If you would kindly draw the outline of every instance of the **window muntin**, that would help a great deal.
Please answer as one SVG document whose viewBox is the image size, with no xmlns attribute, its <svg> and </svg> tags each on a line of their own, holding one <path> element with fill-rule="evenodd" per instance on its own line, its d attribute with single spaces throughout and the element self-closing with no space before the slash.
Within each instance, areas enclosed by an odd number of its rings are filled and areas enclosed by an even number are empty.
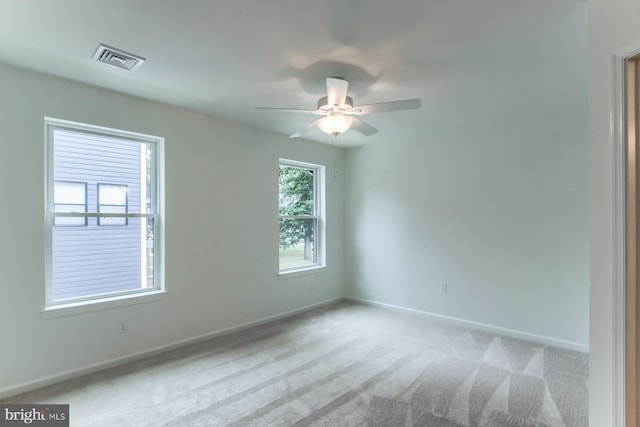
<svg viewBox="0 0 640 427">
<path fill-rule="evenodd" d="M 124 213 L 128 212 L 128 185 L 116 184 L 110 184 L 98 183 L 98 192 L 97 196 L 98 204 L 98 212 L 105 213 Z M 128 217 L 98 217 L 98 225 L 128 225 Z"/>
<path fill-rule="evenodd" d="M 55 212 L 87 212 L 87 186 L 86 182 L 59 181 L 55 181 L 54 186 L 54 206 Z M 83 226 L 87 225 L 87 217 L 59 217 L 54 220 L 54 226 Z"/>
<path fill-rule="evenodd" d="M 322 245 L 322 213 L 321 209 L 323 177 L 323 166 L 285 160 L 281 160 L 279 166 L 279 271 L 283 273 L 303 270 L 323 266 Z"/>
<path fill-rule="evenodd" d="M 161 255 L 162 232 L 161 173 L 162 138 L 53 119 L 45 119 L 47 134 L 47 229 L 46 306 L 94 301 L 98 302 L 117 296 L 146 293 L 163 290 Z M 63 211 L 57 208 L 56 182 L 82 182 L 86 184 L 85 211 Z M 53 227 L 62 221 L 82 221 L 86 227 Z M 104 227 L 104 225 L 127 225 L 127 227 Z"/>
</svg>

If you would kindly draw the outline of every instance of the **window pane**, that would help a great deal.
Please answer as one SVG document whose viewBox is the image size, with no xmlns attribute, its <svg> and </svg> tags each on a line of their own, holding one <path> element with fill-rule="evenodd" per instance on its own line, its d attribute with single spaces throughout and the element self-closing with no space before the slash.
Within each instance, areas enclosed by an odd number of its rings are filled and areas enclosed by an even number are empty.
<svg viewBox="0 0 640 427">
<path fill-rule="evenodd" d="M 71 204 L 55 204 L 55 212 L 70 213 L 85 213 L 86 211 L 86 207 L 83 203 L 83 205 Z M 57 218 L 60 219 L 62 218 Z"/>
<path fill-rule="evenodd" d="M 127 213 L 128 209 L 128 185 L 101 184 L 101 182 L 98 186 L 98 203 L 99 201 L 98 211 L 102 213 Z M 127 225 L 127 218 L 107 217 L 98 217 L 98 224 L 103 226 L 108 225 Z"/>
<path fill-rule="evenodd" d="M 296 167 L 281 165 L 279 169 L 279 211 L 280 215 L 314 215 L 314 174 L 312 170 Z"/>
<path fill-rule="evenodd" d="M 106 225 L 128 225 L 128 218 L 124 217 L 98 217 L 98 224 L 103 226 Z M 126 213 L 126 206 L 108 206 L 100 205 L 100 213 Z"/>
<path fill-rule="evenodd" d="M 147 251 L 147 227 L 145 218 L 129 218 L 129 227 L 54 227 L 52 235 L 52 293 L 54 301 L 140 289 L 147 287 L 147 273 L 145 264 Z"/>
<path fill-rule="evenodd" d="M 100 205 L 120 205 L 125 206 L 127 203 L 127 197 L 128 187 L 125 185 L 98 184 L 99 188 L 99 193 L 98 197 L 99 199 Z"/>
<path fill-rule="evenodd" d="M 126 213 L 126 206 L 121 206 L 105 205 L 101 205 L 100 208 L 100 212 L 103 213 L 118 213 L 122 214 Z"/>
<path fill-rule="evenodd" d="M 88 212 L 98 212 L 98 204 L 127 205 L 129 213 L 147 213 L 147 199 L 151 200 L 151 183 L 152 167 L 151 144 L 103 135 L 79 132 L 57 128 L 54 132 L 54 151 L 53 180 L 58 181 L 76 181 L 88 183 L 87 190 Z"/>
<path fill-rule="evenodd" d="M 82 299 L 99 298 L 113 294 L 159 289 L 159 283 L 154 274 L 154 256 L 157 250 L 154 246 L 154 219 L 124 216 L 103 217 L 99 214 L 133 214 L 144 213 L 157 214 L 157 197 L 152 193 L 157 187 L 156 148 L 161 142 L 152 138 L 137 141 L 136 135 L 122 137 L 106 133 L 52 126 L 48 142 L 52 147 L 52 165 L 48 182 L 55 183 L 55 188 L 50 193 L 55 199 L 47 204 L 53 209 L 54 225 L 87 225 L 83 227 L 51 227 L 50 265 L 48 303 L 56 303 Z M 56 217 L 55 212 L 86 212 L 93 214 L 76 217 Z M 82 188 L 73 183 L 82 183 Z"/>
<path fill-rule="evenodd" d="M 72 182 L 56 181 L 54 188 L 54 204 L 80 205 L 84 206 L 86 202 L 86 183 L 80 182 Z M 84 208 L 83 210 L 79 212 L 84 212 Z"/>
<path fill-rule="evenodd" d="M 317 263 L 317 259 L 315 247 L 317 221 L 315 218 L 309 219 L 300 219 L 280 218 L 279 227 L 279 260 L 280 270 L 293 269 L 313 265 Z"/>
<path fill-rule="evenodd" d="M 54 217 L 54 226 L 65 226 L 69 225 L 76 226 L 83 226 L 87 225 L 87 217 Z M 75 209 L 71 210 L 57 209 L 61 206 L 57 205 L 56 208 L 56 212 L 83 212 Z"/>
<path fill-rule="evenodd" d="M 80 182 L 72 182 L 56 181 L 54 184 L 54 212 L 77 213 L 83 213 L 87 211 L 86 200 L 86 183 Z M 54 226 L 83 226 L 87 224 L 86 217 L 54 217 Z"/>
</svg>

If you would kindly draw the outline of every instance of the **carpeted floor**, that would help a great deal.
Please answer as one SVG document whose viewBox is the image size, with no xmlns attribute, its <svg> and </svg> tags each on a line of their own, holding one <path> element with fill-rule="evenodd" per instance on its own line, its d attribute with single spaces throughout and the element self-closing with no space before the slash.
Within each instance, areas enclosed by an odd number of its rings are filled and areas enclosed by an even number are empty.
<svg viewBox="0 0 640 427">
<path fill-rule="evenodd" d="M 345 302 L 300 314 L 290 318 L 239 332 L 5 400 L 4 403 L 70 403 L 71 426 L 155 426 L 414 426 L 454 427 L 464 426 L 515 427 L 550 426 L 587 427 L 587 355 L 436 322 L 421 317 Z"/>
</svg>

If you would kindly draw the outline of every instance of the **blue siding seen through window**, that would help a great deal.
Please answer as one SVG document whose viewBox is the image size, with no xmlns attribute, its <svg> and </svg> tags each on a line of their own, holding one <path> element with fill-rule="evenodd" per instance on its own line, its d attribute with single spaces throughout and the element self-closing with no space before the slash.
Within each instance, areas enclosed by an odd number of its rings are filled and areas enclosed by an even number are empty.
<svg viewBox="0 0 640 427">
<path fill-rule="evenodd" d="M 109 226 L 99 226 L 99 218 L 87 217 L 85 227 L 53 226 L 52 231 L 52 300 L 63 300 L 137 289 L 147 286 L 142 270 L 144 265 L 142 261 L 147 245 L 147 220 L 143 218 L 110 218 L 102 223 Z M 58 181 L 85 182 L 87 191 L 87 212 L 99 212 L 99 199 L 100 184 L 108 183 L 113 188 L 126 188 L 126 208 L 130 212 L 145 213 L 147 194 L 141 194 L 146 186 L 142 180 L 146 178 L 144 153 L 141 142 L 55 128 L 53 152 L 53 180 Z"/>
</svg>

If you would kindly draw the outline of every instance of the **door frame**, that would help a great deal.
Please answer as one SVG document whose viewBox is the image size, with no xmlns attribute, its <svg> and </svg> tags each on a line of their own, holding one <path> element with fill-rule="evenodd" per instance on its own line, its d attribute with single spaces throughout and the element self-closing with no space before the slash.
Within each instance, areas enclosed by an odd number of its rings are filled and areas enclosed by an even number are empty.
<svg viewBox="0 0 640 427">
<path fill-rule="evenodd" d="M 613 393 L 614 425 L 619 426 L 636 427 L 638 423 L 638 318 L 639 240 L 640 223 L 638 219 L 640 195 L 639 175 L 640 133 L 638 115 L 639 110 L 640 88 L 638 77 L 640 70 L 640 41 L 636 44 L 614 55 L 612 79 L 613 87 L 613 114 L 612 118 L 614 206 L 613 301 Z"/>
</svg>

